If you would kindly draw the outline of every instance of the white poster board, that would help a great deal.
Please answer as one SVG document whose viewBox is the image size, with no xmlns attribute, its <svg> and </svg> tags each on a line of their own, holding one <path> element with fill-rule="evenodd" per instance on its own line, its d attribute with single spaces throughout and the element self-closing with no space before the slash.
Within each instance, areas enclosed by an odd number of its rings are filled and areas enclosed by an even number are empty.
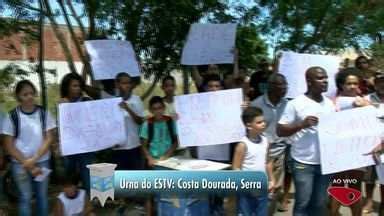
<svg viewBox="0 0 384 216">
<path fill-rule="evenodd" d="M 59 105 L 59 127 L 61 152 L 63 156 L 82 153 L 97 151 L 115 146 L 116 144 L 123 143 L 127 138 L 124 121 L 123 111 L 121 109 L 118 105 L 122 100 L 121 98 L 114 98 L 112 99 L 108 99 L 84 102 L 76 103 L 63 103 Z"/>
<path fill-rule="evenodd" d="M 280 60 L 279 67 L 279 73 L 283 74 L 287 79 L 289 86 L 287 93 L 287 98 L 293 98 L 306 92 L 307 88 L 305 77 L 305 73 L 308 68 L 315 66 L 319 66 L 325 69 L 327 73 L 328 77 L 328 89 L 327 96 L 334 96 L 336 92 L 335 75 L 339 71 L 341 59 L 340 57 L 327 55 L 302 54 L 291 52 L 283 52 Z"/>
<path fill-rule="evenodd" d="M 384 164 L 382 163 L 377 165 L 376 166 L 376 171 L 379 181 L 380 184 L 383 185 L 384 185 Z"/>
<path fill-rule="evenodd" d="M 118 73 L 123 72 L 127 72 L 131 77 L 140 76 L 140 68 L 138 63 L 132 46 L 129 41 L 115 40 L 90 40 L 85 42 L 85 46 L 90 57 L 90 61 L 94 77 L 95 80 L 114 79 Z"/>
<path fill-rule="evenodd" d="M 211 92 L 178 96 L 175 97 L 175 108 L 179 118 L 177 122 L 177 127 L 180 144 L 180 146 L 200 146 L 213 145 L 237 142 L 245 135 L 245 129 L 241 120 L 241 105 L 243 100 L 242 89 L 234 89 L 232 90 L 228 90 Z"/>
<path fill-rule="evenodd" d="M 326 115 L 320 116 L 318 129 L 319 133 L 319 139 L 322 173 L 327 174 L 369 166 L 374 164 L 374 161 L 371 155 L 366 156 L 365 154 L 372 150 L 376 145 L 380 143 L 384 130 L 384 123 L 377 118 L 379 111 L 380 110 L 372 106 L 351 109 Z"/>
<path fill-rule="evenodd" d="M 197 65 L 220 64 L 231 64 L 234 62 L 234 58 L 233 49 L 235 48 L 236 28 L 236 24 L 202 24 L 196 23 L 191 26 L 187 40 L 183 49 L 181 61 L 181 64 L 186 65 Z"/>
</svg>

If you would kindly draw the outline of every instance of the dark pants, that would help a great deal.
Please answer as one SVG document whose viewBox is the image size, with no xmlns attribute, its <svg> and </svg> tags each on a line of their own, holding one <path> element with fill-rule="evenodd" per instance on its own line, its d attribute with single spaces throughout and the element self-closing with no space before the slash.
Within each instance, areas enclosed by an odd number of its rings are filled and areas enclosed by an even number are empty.
<svg viewBox="0 0 384 216">
<path fill-rule="evenodd" d="M 141 147 L 137 147 L 132 149 L 126 150 L 114 150 L 112 156 L 113 154 L 112 162 L 116 164 L 117 164 L 117 166 L 116 170 L 140 170 L 144 169 L 144 163 L 142 154 Z"/>
<path fill-rule="evenodd" d="M 238 216 L 254 216 L 252 215 L 259 216 L 267 216 L 268 214 L 268 197 L 266 196 L 253 196 L 249 194 L 243 194 L 237 197 L 237 210 Z"/>
<path fill-rule="evenodd" d="M 88 195 L 90 191 L 90 174 L 89 170 L 86 166 L 90 164 L 94 163 L 95 155 L 95 154 L 91 152 L 92 153 L 87 153 L 71 155 L 67 156 L 64 157 L 64 166 L 66 175 L 69 175 L 75 173 L 80 176 L 83 188 L 87 191 Z"/>
</svg>

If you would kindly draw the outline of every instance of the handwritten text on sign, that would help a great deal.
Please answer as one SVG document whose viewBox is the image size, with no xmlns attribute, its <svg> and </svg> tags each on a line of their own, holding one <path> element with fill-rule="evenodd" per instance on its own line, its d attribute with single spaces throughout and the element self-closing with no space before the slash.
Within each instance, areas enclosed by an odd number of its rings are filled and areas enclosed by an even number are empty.
<svg viewBox="0 0 384 216">
<path fill-rule="evenodd" d="M 384 129 L 384 124 L 377 118 L 379 111 L 378 109 L 372 106 L 361 108 L 356 108 L 334 113 L 320 117 L 319 122 L 319 134 L 320 150 L 322 173 L 327 174 L 364 167 L 375 164 L 371 156 L 362 155 L 372 150 L 380 142 Z"/>
<path fill-rule="evenodd" d="M 302 54 L 291 52 L 283 52 L 282 58 L 281 58 L 279 66 L 279 73 L 285 75 L 289 84 L 287 95 L 288 98 L 293 98 L 306 92 L 307 89 L 305 77 L 305 73 L 307 69 L 314 66 L 318 66 L 323 68 L 327 71 L 329 85 L 327 95 L 335 96 L 336 91 L 335 76 L 339 69 L 341 60 L 339 57 L 326 55 Z"/>
<path fill-rule="evenodd" d="M 129 41 L 113 40 L 92 40 L 88 41 L 85 41 L 85 45 L 90 56 L 91 60 L 91 64 L 93 73 L 96 80 L 111 79 L 115 79 L 116 75 L 121 72 L 126 72 L 132 76 L 140 76 L 140 69 L 134 51 L 130 42 Z"/>
<path fill-rule="evenodd" d="M 69 155 L 97 151 L 111 147 L 119 143 L 123 143 L 126 139 L 126 133 L 123 113 L 118 105 L 123 100 L 120 98 L 109 99 L 76 103 L 64 103 L 59 105 L 60 144 L 61 146 L 61 151 L 64 156 Z"/>
<path fill-rule="evenodd" d="M 234 59 L 233 50 L 235 46 L 236 28 L 236 24 L 198 24 L 196 23 L 191 26 L 187 41 L 183 49 L 181 64 L 186 65 L 197 65 L 218 64 L 233 63 Z"/>
<path fill-rule="evenodd" d="M 239 140 L 245 135 L 245 129 L 241 120 L 241 106 L 243 98 L 241 89 L 236 89 L 232 90 L 228 90 L 179 96 L 175 97 L 175 108 L 179 118 L 177 122 L 177 126 L 180 144 L 182 146 L 200 146 L 222 144 L 240 141 Z"/>
</svg>

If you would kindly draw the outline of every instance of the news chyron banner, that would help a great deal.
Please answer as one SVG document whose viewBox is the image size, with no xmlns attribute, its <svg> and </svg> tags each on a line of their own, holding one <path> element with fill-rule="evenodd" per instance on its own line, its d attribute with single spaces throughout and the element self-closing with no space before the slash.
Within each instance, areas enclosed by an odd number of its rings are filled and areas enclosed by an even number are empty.
<svg viewBox="0 0 384 216">
<path fill-rule="evenodd" d="M 181 195 L 181 196 L 193 194 L 219 194 L 250 193 L 257 195 L 266 194 L 268 189 L 266 176 L 263 172 L 245 171 L 116 171 L 115 173 L 114 180 L 115 192 L 117 196 L 125 196 L 145 194 L 160 194 Z"/>
<path fill-rule="evenodd" d="M 116 197 L 121 197 L 144 196 L 151 195 L 188 197 L 192 195 L 207 195 L 246 194 L 251 194 L 257 196 L 268 194 L 268 180 L 265 172 L 225 170 L 215 171 L 192 171 L 170 170 L 151 170 L 129 171 L 115 171 L 116 165 L 112 164 L 103 163 L 97 164 L 87 165 L 90 170 L 91 195 L 89 199 L 98 198 L 103 207 L 108 198 L 114 199 Z"/>
</svg>

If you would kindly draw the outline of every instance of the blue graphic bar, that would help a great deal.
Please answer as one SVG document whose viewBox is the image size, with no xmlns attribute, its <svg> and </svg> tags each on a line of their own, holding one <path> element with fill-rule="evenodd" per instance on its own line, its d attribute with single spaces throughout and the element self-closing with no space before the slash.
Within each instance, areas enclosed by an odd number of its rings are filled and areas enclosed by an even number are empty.
<svg viewBox="0 0 384 216">
<path fill-rule="evenodd" d="M 114 186 L 116 196 L 128 196 L 144 194 L 176 194 L 180 195 L 199 194 L 223 194 L 246 193 L 251 193 L 257 195 L 266 194 L 268 189 L 268 179 L 264 172 L 244 171 L 174 171 L 152 170 L 146 171 L 115 171 L 114 178 Z"/>
</svg>

